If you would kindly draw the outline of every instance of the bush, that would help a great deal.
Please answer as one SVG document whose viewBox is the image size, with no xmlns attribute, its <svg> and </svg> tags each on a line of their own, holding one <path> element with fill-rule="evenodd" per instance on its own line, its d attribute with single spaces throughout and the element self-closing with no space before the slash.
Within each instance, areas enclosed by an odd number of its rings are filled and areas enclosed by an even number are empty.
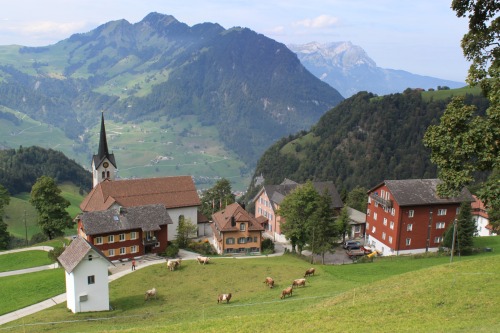
<svg viewBox="0 0 500 333">
<path fill-rule="evenodd" d="M 30 241 L 30 245 L 32 245 L 44 242 L 48 240 L 48 238 L 45 234 L 41 233 L 38 233 L 33 235 Z"/>
<path fill-rule="evenodd" d="M 64 252 L 65 248 L 61 247 L 54 247 L 54 249 L 48 252 L 48 256 L 51 261 L 54 262 L 58 261 L 58 257 Z"/>
<path fill-rule="evenodd" d="M 163 256 L 167 257 L 174 258 L 178 256 L 179 248 L 176 244 L 170 244 L 166 249 L 163 255 Z"/>
<path fill-rule="evenodd" d="M 210 243 L 206 240 L 205 241 L 195 242 L 191 242 L 189 245 L 189 249 L 194 252 L 199 253 L 203 255 L 212 255 L 217 254 Z"/>
<path fill-rule="evenodd" d="M 270 239 L 267 238 L 263 240 L 261 244 L 261 249 L 262 253 L 274 253 L 275 247 L 274 242 Z"/>
</svg>

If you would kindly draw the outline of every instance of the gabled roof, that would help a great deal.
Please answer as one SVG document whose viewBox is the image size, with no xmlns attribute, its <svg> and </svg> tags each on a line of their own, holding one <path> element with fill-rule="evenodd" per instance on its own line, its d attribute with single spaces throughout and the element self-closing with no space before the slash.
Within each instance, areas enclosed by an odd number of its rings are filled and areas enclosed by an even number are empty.
<svg viewBox="0 0 500 333">
<path fill-rule="evenodd" d="M 101 118 L 100 140 L 99 141 L 98 155 L 93 155 L 93 162 L 95 166 L 96 169 L 103 163 L 105 159 L 108 159 L 111 164 L 116 168 L 116 164 L 114 154 L 110 154 L 108 148 L 105 129 L 103 112 Z"/>
<path fill-rule="evenodd" d="M 81 237 L 76 237 L 66 249 L 58 258 L 58 260 L 66 271 L 67 273 L 71 273 L 74 269 L 86 256 L 90 250 L 94 251 L 102 258 L 106 260 L 110 264 L 114 266 L 99 249 L 94 246 L 83 238 Z"/>
<path fill-rule="evenodd" d="M 246 211 L 237 203 L 232 203 L 234 204 L 229 205 L 223 210 L 217 212 L 212 215 L 212 219 L 215 225 L 216 225 L 216 229 L 222 232 L 231 231 L 239 231 L 239 223 L 244 222 L 248 222 L 248 231 L 264 231 L 264 228 L 262 226 L 253 215 Z"/>
<path fill-rule="evenodd" d="M 442 181 L 438 179 L 407 179 L 405 180 L 386 180 L 382 183 L 371 189 L 369 192 L 373 192 L 382 185 L 385 184 L 396 202 L 401 206 L 411 206 L 437 204 L 459 204 L 462 202 L 472 202 L 473 200 L 472 196 L 468 189 L 464 187 L 462 190 L 460 195 L 456 197 L 442 198 L 437 195 L 437 185 L 441 183 Z"/>
<path fill-rule="evenodd" d="M 286 178 L 280 185 L 266 185 L 262 188 L 267 194 L 271 202 L 274 204 L 280 205 L 286 196 L 292 191 L 296 188 L 302 185 L 295 182 Z M 335 186 L 332 181 L 327 181 L 325 182 L 311 182 L 316 191 L 321 195 L 323 194 L 326 189 L 332 199 L 332 208 L 343 208 L 343 203 L 337 190 Z M 260 194 L 262 191 L 258 193 Z"/>
<path fill-rule="evenodd" d="M 93 188 L 80 205 L 81 211 L 99 211 L 108 209 L 115 203 L 124 207 L 130 207 L 157 204 L 161 204 L 167 209 L 195 206 L 200 206 L 200 200 L 191 176 L 175 176 L 171 177 L 167 177 L 140 179 L 118 180 L 113 181 L 107 180 L 103 181 Z"/>
<path fill-rule="evenodd" d="M 139 229 L 143 231 L 155 231 L 160 230 L 162 225 L 171 224 L 173 223 L 167 211 L 163 205 L 148 205 L 116 209 L 111 209 L 103 211 L 86 212 L 81 215 L 81 220 L 84 232 L 88 235 L 96 235 L 128 230 Z"/>
<path fill-rule="evenodd" d="M 350 207 L 347 207 L 348 217 L 349 215 L 350 224 L 359 224 L 366 223 L 366 214 Z"/>
<path fill-rule="evenodd" d="M 477 196 L 473 195 L 474 202 L 471 203 L 472 215 L 475 215 L 480 216 L 484 218 L 489 219 L 489 217 L 488 213 L 484 204 Z"/>
</svg>

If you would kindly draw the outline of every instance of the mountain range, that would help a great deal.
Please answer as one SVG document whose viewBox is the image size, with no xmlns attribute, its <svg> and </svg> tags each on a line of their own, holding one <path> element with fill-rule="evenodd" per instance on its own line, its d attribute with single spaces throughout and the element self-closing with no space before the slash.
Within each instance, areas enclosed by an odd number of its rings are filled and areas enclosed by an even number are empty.
<svg viewBox="0 0 500 333">
<path fill-rule="evenodd" d="M 304 44 L 292 44 L 287 47 L 297 54 L 302 64 L 313 74 L 340 92 L 346 98 L 351 96 L 361 91 L 371 92 L 380 95 L 402 92 L 407 88 L 435 89 L 439 86 L 451 88 L 459 88 L 465 86 L 465 83 L 414 74 L 403 70 L 386 69 L 378 67 L 375 63 L 362 48 L 347 41 L 342 41 L 322 44 L 315 42 Z"/>
</svg>

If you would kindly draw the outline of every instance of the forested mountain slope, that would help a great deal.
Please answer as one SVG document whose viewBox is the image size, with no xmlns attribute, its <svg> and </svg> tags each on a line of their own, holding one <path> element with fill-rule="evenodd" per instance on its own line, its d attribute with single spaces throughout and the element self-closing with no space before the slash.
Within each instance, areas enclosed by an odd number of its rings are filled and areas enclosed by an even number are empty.
<svg viewBox="0 0 500 333">
<path fill-rule="evenodd" d="M 386 179 L 431 178 L 438 176 L 436 168 L 430 161 L 430 151 L 423 146 L 422 139 L 429 125 L 437 123 L 453 94 L 464 94 L 464 90 L 441 92 L 426 92 L 408 89 L 404 93 L 393 94 L 379 97 L 371 93 L 361 92 L 344 101 L 336 107 L 326 113 L 310 131 L 304 131 L 280 140 L 266 151 L 258 162 L 254 177 L 262 175 L 266 184 L 279 184 L 285 177 L 300 182 L 310 179 L 319 181 L 332 180 L 339 189 L 344 188 L 349 190 L 359 185 L 368 188 Z M 483 114 L 489 102 L 478 94 L 466 94 L 466 102 L 478 106 L 478 111 Z M 253 183 L 249 190 L 249 197 L 255 190 Z"/>
</svg>

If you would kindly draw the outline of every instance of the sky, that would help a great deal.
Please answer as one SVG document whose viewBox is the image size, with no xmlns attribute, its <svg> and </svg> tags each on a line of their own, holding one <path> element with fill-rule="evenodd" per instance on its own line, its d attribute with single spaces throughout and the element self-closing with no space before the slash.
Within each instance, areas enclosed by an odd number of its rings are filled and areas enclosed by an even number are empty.
<svg viewBox="0 0 500 333">
<path fill-rule="evenodd" d="M 46 46 L 70 37 L 73 33 L 86 33 L 109 21 L 124 19 L 131 23 L 139 23 L 148 13 L 155 12 L 174 16 L 177 20 L 190 26 L 206 22 L 217 23 L 227 29 L 237 26 L 248 28 L 284 44 L 303 44 L 314 41 L 321 43 L 348 41 L 363 48 L 380 68 L 404 70 L 416 74 L 463 82 L 467 75 L 469 64 L 464 57 L 459 43 L 469 27 L 467 19 L 457 17 L 450 7 L 452 0 L 77 0 L 0 0 L 0 45 Z"/>
</svg>

